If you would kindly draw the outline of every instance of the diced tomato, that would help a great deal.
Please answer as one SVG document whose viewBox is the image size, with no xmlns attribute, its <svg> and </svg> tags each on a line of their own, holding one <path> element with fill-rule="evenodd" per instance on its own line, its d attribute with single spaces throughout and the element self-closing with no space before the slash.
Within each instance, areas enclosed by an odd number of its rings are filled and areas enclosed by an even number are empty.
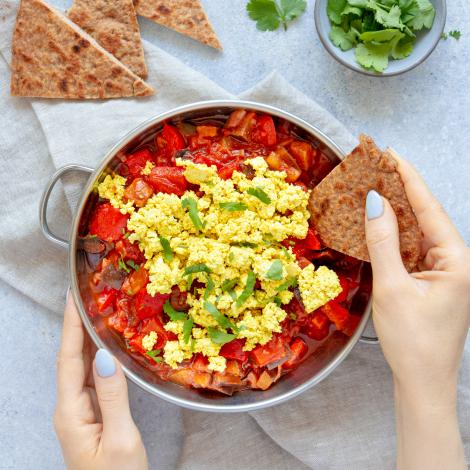
<svg viewBox="0 0 470 470">
<path fill-rule="evenodd" d="M 273 363 L 281 360 L 287 356 L 285 344 L 282 339 L 278 336 L 274 336 L 268 343 L 262 346 L 260 345 L 253 349 L 250 354 L 251 359 L 258 367 L 262 367 Z"/>
<path fill-rule="evenodd" d="M 117 294 L 119 291 L 108 286 L 106 286 L 101 293 L 97 296 L 96 300 L 96 304 L 98 308 L 98 312 L 101 313 L 105 312 L 109 308 L 113 306 L 116 299 Z"/>
<path fill-rule="evenodd" d="M 208 367 L 209 363 L 208 359 L 202 354 L 200 353 L 196 353 L 193 357 L 192 361 L 191 366 L 193 370 L 202 371 L 208 371 Z"/>
<path fill-rule="evenodd" d="M 196 127 L 196 131 L 199 136 L 204 137 L 213 137 L 217 136 L 219 128 L 215 126 L 203 125 L 201 125 Z"/>
<path fill-rule="evenodd" d="M 109 203 L 103 203 L 96 208 L 91 218 L 89 226 L 90 234 L 95 235 L 104 240 L 110 242 L 118 241 L 124 235 L 128 219 L 128 214 L 123 214 Z"/>
<path fill-rule="evenodd" d="M 361 320 L 361 317 L 357 315 L 352 315 L 350 314 L 347 319 L 344 323 L 342 327 L 341 331 L 348 336 L 352 336 L 355 332 Z"/>
<path fill-rule="evenodd" d="M 309 170 L 313 163 L 314 155 L 314 150 L 311 144 L 307 142 L 303 141 L 294 141 L 290 144 L 289 149 L 291 154 L 295 159 L 302 170 L 305 171 Z"/>
<path fill-rule="evenodd" d="M 154 318 L 150 318 L 148 319 L 144 319 L 139 333 L 132 337 L 129 341 L 131 348 L 144 354 L 148 351 L 142 346 L 142 339 L 151 332 L 153 331 L 157 333 L 157 341 L 153 347 L 154 350 L 163 348 L 163 347 L 167 340 L 167 333 L 162 324 L 158 319 Z"/>
<path fill-rule="evenodd" d="M 262 115 L 257 117 L 256 122 L 256 126 L 253 132 L 252 136 L 252 140 L 256 142 L 267 146 L 271 146 L 276 145 L 277 141 L 277 137 L 274 122 L 271 116 L 266 115 Z"/>
<path fill-rule="evenodd" d="M 308 347 L 305 341 L 299 337 L 295 337 L 289 346 L 292 354 L 291 358 L 283 364 L 283 368 L 289 369 L 296 366 L 307 353 L 308 351 Z"/>
<path fill-rule="evenodd" d="M 152 161 L 153 157 L 149 149 L 145 148 L 135 152 L 127 157 L 125 161 L 125 164 L 128 170 L 129 175 L 134 178 L 140 176 L 142 171 L 145 167 L 148 161 Z"/>
<path fill-rule="evenodd" d="M 136 271 L 132 271 L 130 275 L 127 276 L 122 285 L 121 289 L 126 295 L 133 296 L 138 293 L 141 289 L 145 287 L 148 282 L 148 273 L 146 269 L 141 267 Z"/>
<path fill-rule="evenodd" d="M 249 140 L 252 131 L 256 123 L 256 112 L 246 112 L 244 116 L 236 127 L 226 127 L 232 129 L 230 133 L 245 140 Z"/>
<path fill-rule="evenodd" d="M 248 353 L 245 351 L 243 351 L 243 347 L 245 344 L 245 339 L 234 339 L 228 343 L 224 344 L 220 350 L 219 354 L 227 359 L 233 359 L 241 362 L 245 362 L 248 357 Z"/>
<path fill-rule="evenodd" d="M 301 171 L 296 161 L 283 146 L 278 146 L 276 150 L 272 152 L 267 156 L 266 160 L 270 168 L 274 170 L 281 171 L 285 171 L 287 176 L 286 179 L 287 182 L 292 183 L 296 181 L 301 175 Z"/>
<path fill-rule="evenodd" d="M 325 176 L 331 172 L 335 165 L 323 152 L 317 151 L 315 157 L 314 165 L 312 167 L 313 179 L 314 183 L 320 182 Z"/>
<path fill-rule="evenodd" d="M 115 248 L 119 254 L 121 259 L 134 261 L 136 264 L 140 264 L 144 262 L 145 258 L 138 245 L 136 242 L 130 243 L 127 238 L 123 238 L 123 239 L 116 242 Z"/>
<path fill-rule="evenodd" d="M 198 149 L 198 150 L 202 148 L 208 147 L 212 144 L 212 140 L 211 139 L 207 137 L 203 137 L 197 134 L 188 137 L 188 146 L 190 150 Z"/>
<path fill-rule="evenodd" d="M 144 179 L 139 177 L 133 180 L 131 184 L 126 188 L 124 195 L 128 200 L 132 200 L 137 207 L 141 207 L 145 205 L 147 201 L 153 194 L 153 189 Z"/>
<path fill-rule="evenodd" d="M 303 328 L 303 330 L 307 336 L 315 340 L 320 341 L 324 339 L 328 336 L 329 332 L 329 328 L 330 322 L 326 314 L 321 311 L 316 311 L 308 316 L 305 321 Z"/>
<path fill-rule="evenodd" d="M 338 330 L 342 330 L 347 321 L 350 314 L 349 314 L 348 310 L 339 304 L 334 300 L 333 300 L 324 305 L 319 309 L 328 317 L 330 321 L 334 323 Z"/>
<path fill-rule="evenodd" d="M 320 250 L 321 248 L 321 244 L 316 235 L 314 230 L 311 228 L 308 229 L 307 237 L 303 240 L 305 247 L 311 250 Z"/>
<path fill-rule="evenodd" d="M 229 179 L 232 177 L 234 171 L 236 171 L 240 169 L 240 163 L 237 161 L 233 161 L 221 167 L 218 171 L 218 175 L 224 180 Z"/>
<path fill-rule="evenodd" d="M 174 161 L 175 153 L 179 150 L 184 149 L 186 146 L 185 140 L 183 136 L 176 127 L 169 125 L 165 123 L 162 131 L 161 135 L 165 142 L 163 150 L 166 156 L 170 161 Z"/>
<path fill-rule="evenodd" d="M 354 289 L 358 286 L 357 282 L 340 274 L 338 275 L 339 279 L 342 290 L 340 294 L 335 298 L 335 302 L 343 302 L 347 300 L 350 291 Z"/>
<path fill-rule="evenodd" d="M 147 178 L 150 185 L 151 185 L 155 192 L 159 192 L 177 195 L 181 197 L 188 187 L 188 183 L 184 176 L 184 168 L 178 167 L 163 167 L 154 167 L 151 171 Z"/>
<path fill-rule="evenodd" d="M 170 298 L 170 294 L 160 294 L 158 293 L 152 296 L 147 292 L 146 288 L 142 288 L 135 297 L 135 307 L 137 316 L 141 319 L 152 317 L 161 317 L 163 311 L 163 307 L 166 301 Z"/>
</svg>

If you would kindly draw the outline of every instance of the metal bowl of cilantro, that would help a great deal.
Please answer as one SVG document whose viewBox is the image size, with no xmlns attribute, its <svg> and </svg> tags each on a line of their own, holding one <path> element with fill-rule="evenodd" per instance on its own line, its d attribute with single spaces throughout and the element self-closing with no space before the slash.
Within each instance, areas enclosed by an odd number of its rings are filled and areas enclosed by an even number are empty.
<svg viewBox="0 0 470 470">
<path fill-rule="evenodd" d="M 370 76 L 393 76 L 409 71 L 425 61 L 435 48 L 443 33 L 446 17 L 446 0 L 317 0 L 315 6 L 315 23 L 321 41 L 329 53 L 341 63 L 351 69 Z"/>
</svg>

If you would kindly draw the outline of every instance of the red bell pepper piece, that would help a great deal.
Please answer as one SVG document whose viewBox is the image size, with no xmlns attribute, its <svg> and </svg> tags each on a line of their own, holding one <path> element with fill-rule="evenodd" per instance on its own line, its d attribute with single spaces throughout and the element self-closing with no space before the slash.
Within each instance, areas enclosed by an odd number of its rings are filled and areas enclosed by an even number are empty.
<svg viewBox="0 0 470 470">
<path fill-rule="evenodd" d="M 113 288 L 106 286 L 101 293 L 97 296 L 96 300 L 96 304 L 98 308 L 98 312 L 101 313 L 105 312 L 109 308 L 113 306 L 116 299 L 117 294 L 119 291 Z"/>
<path fill-rule="evenodd" d="M 91 218 L 90 224 L 89 226 L 90 234 L 95 235 L 104 240 L 110 242 L 118 241 L 124 235 L 128 219 L 128 214 L 123 214 L 109 203 L 103 203 L 96 208 Z"/>
<path fill-rule="evenodd" d="M 184 176 L 184 168 L 176 167 L 160 166 L 162 167 L 154 167 L 151 171 L 147 178 L 150 185 L 151 185 L 155 192 L 160 192 L 170 194 L 175 194 L 181 197 L 188 187 L 188 183 Z"/>
<path fill-rule="evenodd" d="M 304 246 L 308 249 L 313 251 L 322 249 L 321 248 L 321 244 L 312 228 L 309 228 L 308 231 L 306 238 L 303 241 Z"/>
<path fill-rule="evenodd" d="M 123 292 L 127 295 L 132 296 L 136 295 L 139 291 L 145 287 L 148 282 L 148 273 L 146 269 L 141 267 L 136 271 L 132 271 L 126 278 L 123 283 L 121 287 L 122 292 Z"/>
<path fill-rule="evenodd" d="M 348 336 L 352 336 L 355 332 L 361 320 L 361 317 L 357 315 L 352 315 L 350 314 L 344 323 L 341 331 Z"/>
<path fill-rule="evenodd" d="M 169 125 L 165 123 L 162 132 L 162 136 L 165 141 L 165 146 L 163 150 L 167 158 L 173 161 L 175 154 L 178 150 L 185 149 L 186 145 L 183 135 L 180 133 L 176 127 Z"/>
<path fill-rule="evenodd" d="M 314 157 L 314 150 L 311 144 L 307 142 L 303 141 L 295 141 L 290 144 L 289 148 L 291 155 L 293 155 L 297 162 L 300 168 L 304 171 L 308 171 L 312 165 Z"/>
<path fill-rule="evenodd" d="M 145 167 L 148 161 L 154 160 L 152 154 L 148 148 L 144 148 L 137 151 L 127 157 L 124 163 L 127 167 L 129 175 L 133 178 L 140 176 L 142 171 Z"/>
<path fill-rule="evenodd" d="M 219 354 L 227 359 L 233 359 L 241 362 L 245 362 L 248 357 L 248 353 L 245 351 L 243 351 L 243 347 L 245 344 L 245 339 L 235 339 L 223 345 L 219 353 Z"/>
<path fill-rule="evenodd" d="M 287 355 L 285 344 L 283 340 L 278 336 L 274 336 L 268 343 L 264 345 L 260 345 L 253 349 L 250 354 L 251 359 L 256 366 L 261 367 L 265 366 L 274 362 L 280 361 L 282 359 Z"/>
</svg>

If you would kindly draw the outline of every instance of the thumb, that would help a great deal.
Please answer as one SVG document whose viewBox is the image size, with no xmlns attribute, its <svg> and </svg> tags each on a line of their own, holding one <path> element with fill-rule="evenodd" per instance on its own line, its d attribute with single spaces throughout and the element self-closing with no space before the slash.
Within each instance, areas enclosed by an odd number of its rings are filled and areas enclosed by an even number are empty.
<svg viewBox="0 0 470 470">
<path fill-rule="evenodd" d="M 103 422 L 103 432 L 105 433 L 119 429 L 121 433 L 123 430 L 133 428 L 134 424 L 130 410 L 128 396 L 127 383 L 124 374 L 120 365 L 108 351 L 104 349 L 100 349 L 96 352 L 93 370 L 95 387 Z"/>
<path fill-rule="evenodd" d="M 398 224 L 395 214 L 389 202 L 378 193 L 372 190 L 368 194 L 366 200 L 366 218 L 365 225 L 366 239 L 375 282 L 380 283 L 389 281 L 393 282 L 402 276 L 406 276 L 407 272 L 403 264 L 400 252 Z"/>
</svg>

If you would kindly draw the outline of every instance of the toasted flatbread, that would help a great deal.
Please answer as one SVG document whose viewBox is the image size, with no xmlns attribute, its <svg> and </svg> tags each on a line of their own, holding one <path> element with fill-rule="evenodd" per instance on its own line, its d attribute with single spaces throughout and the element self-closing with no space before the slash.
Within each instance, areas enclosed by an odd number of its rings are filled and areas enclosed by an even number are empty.
<svg viewBox="0 0 470 470">
<path fill-rule="evenodd" d="M 142 78 L 147 77 L 147 71 L 141 39 L 139 26 L 132 0 L 74 0 L 72 7 L 68 10 L 67 15 L 70 19 L 88 33 L 103 47 L 136 74 Z"/>
<path fill-rule="evenodd" d="M 365 202 L 368 191 L 375 190 L 388 199 L 397 216 L 400 235 L 400 250 L 404 264 L 409 272 L 415 270 L 420 258 L 422 234 L 415 216 L 407 198 L 402 180 L 397 170 L 397 163 L 390 153 L 381 151 L 370 137 L 361 135 L 359 145 L 313 189 L 309 203 L 309 208 L 314 226 L 324 244 L 332 249 L 365 261 L 370 261 L 365 236 Z"/>
<path fill-rule="evenodd" d="M 12 61 L 11 94 L 17 96 L 52 98 L 87 99 L 110 98 L 153 95 L 153 89 L 102 47 L 89 35 L 67 18 L 40 0 L 22 0 L 18 11 L 12 49 L 13 57 Z"/>
<path fill-rule="evenodd" d="M 138 15 L 146 17 L 157 23 L 190 37 L 208 46 L 218 49 L 222 49 L 221 45 L 211 25 L 199 0 L 134 0 L 134 4 Z"/>
</svg>

